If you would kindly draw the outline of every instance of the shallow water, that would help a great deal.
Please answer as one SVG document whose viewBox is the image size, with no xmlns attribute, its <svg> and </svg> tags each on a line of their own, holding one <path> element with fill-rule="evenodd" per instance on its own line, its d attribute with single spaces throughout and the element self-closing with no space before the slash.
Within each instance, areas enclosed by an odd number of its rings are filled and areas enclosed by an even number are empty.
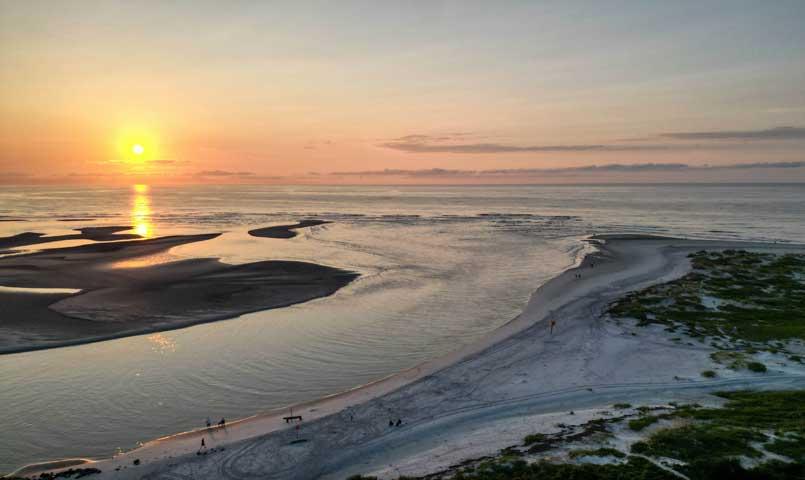
<svg viewBox="0 0 805 480">
<path fill-rule="evenodd" d="M 225 231 L 218 239 L 182 246 L 162 255 L 143 258 L 117 268 L 198 256 L 219 257 L 233 263 L 270 259 L 305 260 L 359 271 L 363 277 L 332 296 L 303 304 L 179 330 L 66 348 L 0 356 L 0 402 L 5 418 L 0 437 L 0 473 L 30 462 L 76 456 L 105 456 L 148 439 L 201 426 L 206 417 L 231 419 L 341 391 L 393 373 L 471 342 L 516 316 L 538 285 L 575 262 L 584 245 L 578 240 L 589 233 L 615 230 L 714 238 L 792 241 L 805 239 L 805 187 L 796 185 L 718 186 L 406 187 L 267 187 L 259 186 L 105 189 L 83 189 L 60 187 L 0 188 L 0 216 L 29 218 L 30 222 L 0 222 L 0 236 L 34 230 L 54 234 L 89 225 L 131 224 L 143 235 Z M 246 234 L 247 229 L 315 216 L 335 223 L 311 228 L 292 240 L 256 238 Z M 57 243 L 36 245 L 33 249 L 58 247 Z M 60 220 L 77 217 L 98 219 L 66 222 Z"/>
</svg>

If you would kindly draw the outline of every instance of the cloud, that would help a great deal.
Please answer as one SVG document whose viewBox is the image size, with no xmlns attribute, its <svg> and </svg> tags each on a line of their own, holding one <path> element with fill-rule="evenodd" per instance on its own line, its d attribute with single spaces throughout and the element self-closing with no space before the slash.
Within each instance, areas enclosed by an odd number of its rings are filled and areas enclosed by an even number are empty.
<svg viewBox="0 0 805 480">
<path fill-rule="evenodd" d="M 664 133 L 653 137 L 622 139 L 621 142 L 643 142 L 660 139 L 683 140 L 698 140 L 706 143 L 693 144 L 689 143 L 632 143 L 626 144 L 616 143 L 533 145 L 516 145 L 500 143 L 473 143 L 461 142 L 469 133 L 459 133 L 437 136 L 421 134 L 413 134 L 400 137 L 379 144 L 380 147 L 411 153 L 487 154 L 527 152 L 609 152 L 654 151 L 707 150 L 732 148 L 743 145 L 718 144 L 706 142 L 712 140 L 780 140 L 805 139 L 805 128 L 785 126 L 762 130 L 746 131 L 721 131 Z"/>
<path fill-rule="evenodd" d="M 797 161 L 793 162 L 778 162 L 695 166 L 682 163 L 658 163 L 589 165 L 576 167 L 555 168 L 496 169 L 490 170 L 453 170 L 436 168 L 412 170 L 398 169 L 390 169 L 369 171 L 333 172 L 331 176 L 392 176 L 415 177 L 475 177 L 508 176 L 561 175 L 571 175 L 600 172 L 653 172 L 717 170 L 738 169 L 787 168 L 805 168 L 805 161 Z"/>
<path fill-rule="evenodd" d="M 582 144 L 554 145 L 539 145 L 521 146 L 496 143 L 475 143 L 467 144 L 441 143 L 447 140 L 432 141 L 430 136 L 428 140 L 418 139 L 425 136 L 413 136 L 418 138 L 414 140 L 397 140 L 380 144 L 381 147 L 388 148 L 409 153 L 444 153 L 467 154 L 484 154 L 522 152 L 616 152 L 639 151 L 685 150 L 704 149 L 720 149 L 725 147 L 718 145 L 666 144 L 634 144 L 630 145 Z"/>
<path fill-rule="evenodd" d="M 205 170 L 194 173 L 196 177 L 248 177 L 256 175 L 252 172 L 244 171 L 236 171 L 214 170 Z"/>
<path fill-rule="evenodd" d="M 734 131 L 712 131 L 690 132 L 666 133 L 659 135 L 662 137 L 683 140 L 780 140 L 805 139 L 805 128 L 799 127 L 783 126 L 774 128 L 758 130 Z"/>
</svg>

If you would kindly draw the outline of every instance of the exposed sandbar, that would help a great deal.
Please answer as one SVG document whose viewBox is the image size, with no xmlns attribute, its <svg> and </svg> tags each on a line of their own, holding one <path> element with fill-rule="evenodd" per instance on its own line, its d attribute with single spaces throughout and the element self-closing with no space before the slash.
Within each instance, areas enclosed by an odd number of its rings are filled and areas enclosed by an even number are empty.
<svg viewBox="0 0 805 480">
<path fill-rule="evenodd" d="M 267 238 L 289 239 L 295 237 L 298 233 L 294 230 L 330 223 L 329 221 L 313 219 L 299 221 L 297 224 L 273 226 L 250 230 L 248 233 L 253 236 Z"/>
<path fill-rule="evenodd" d="M 79 289 L 78 294 L 16 291 L 0 291 L 0 354 L 83 343 L 170 329 L 233 317 L 246 313 L 294 304 L 329 295 L 356 278 L 357 274 L 336 268 L 303 262 L 269 261 L 230 265 L 213 258 L 192 259 L 133 268 L 117 268 L 114 263 L 161 252 L 179 245 L 212 239 L 220 234 L 183 235 L 48 249 L 22 255 L 0 258 L 0 284 L 5 287 Z M 83 230 L 82 235 L 101 236 L 114 233 Z"/>
<path fill-rule="evenodd" d="M 132 230 L 132 226 L 100 226 L 98 227 L 86 227 L 75 230 L 81 233 L 73 234 L 46 236 L 46 234 L 34 232 L 27 232 L 5 237 L 0 237 L 0 249 L 4 249 L 46 243 L 69 240 L 78 240 L 83 239 L 95 241 L 112 241 L 141 238 L 138 234 L 120 234 L 117 232 Z"/>
</svg>

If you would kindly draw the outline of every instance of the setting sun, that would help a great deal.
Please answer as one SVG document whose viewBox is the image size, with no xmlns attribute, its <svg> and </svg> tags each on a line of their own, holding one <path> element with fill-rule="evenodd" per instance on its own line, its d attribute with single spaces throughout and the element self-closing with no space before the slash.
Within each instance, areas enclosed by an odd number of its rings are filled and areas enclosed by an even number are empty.
<svg viewBox="0 0 805 480">
<path fill-rule="evenodd" d="M 122 163 L 127 164 L 131 167 L 142 168 L 164 155 L 163 149 L 154 128 L 146 126 L 136 126 L 131 124 L 124 127 L 119 128 L 114 137 L 115 160 Z"/>
</svg>

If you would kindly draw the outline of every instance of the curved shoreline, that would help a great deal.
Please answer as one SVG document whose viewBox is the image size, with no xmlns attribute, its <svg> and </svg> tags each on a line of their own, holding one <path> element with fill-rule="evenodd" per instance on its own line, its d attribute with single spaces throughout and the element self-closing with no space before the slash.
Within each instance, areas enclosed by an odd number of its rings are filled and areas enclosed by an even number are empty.
<svg viewBox="0 0 805 480">
<path fill-rule="evenodd" d="M 358 406 L 379 402 L 386 396 L 399 395 L 401 390 L 408 390 L 441 374 L 492 356 L 522 335 L 530 335 L 535 326 L 556 313 L 593 297 L 599 302 L 609 297 L 616 297 L 627 291 L 672 279 L 686 273 L 688 267 L 684 254 L 695 249 L 708 248 L 759 248 L 781 250 L 803 247 L 797 245 L 687 240 L 652 237 L 633 238 L 613 236 L 595 236 L 588 239 L 599 247 L 596 251 L 589 253 L 573 266 L 546 282 L 533 293 L 523 312 L 482 339 L 451 353 L 409 369 L 347 391 L 293 406 L 299 411 L 305 410 L 305 423 L 315 423 L 319 420 Z M 230 423 L 225 430 L 202 429 L 179 433 L 150 441 L 139 448 L 110 459 L 91 462 L 106 472 L 114 466 L 131 465 L 131 459 L 139 458 L 150 472 L 160 466 L 170 468 L 166 459 L 195 452 L 199 437 L 220 434 L 223 438 L 216 440 L 215 446 L 242 446 L 260 438 L 272 437 L 272 432 L 288 432 L 288 426 L 280 421 L 288 407 L 259 414 Z M 48 464 L 38 464 L 15 471 L 19 475 L 48 471 Z M 571 277 L 580 271 L 586 273 L 583 279 Z M 321 464 L 318 471 L 326 470 Z"/>
<path fill-rule="evenodd" d="M 226 429 L 267 420 L 276 421 L 290 409 L 296 410 L 315 408 L 318 412 L 323 408 L 330 407 L 330 403 L 350 399 L 358 394 L 363 402 L 378 397 L 416 381 L 422 377 L 447 367 L 460 360 L 463 356 L 471 354 L 476 348 L 482 349 L 488 347 L 486 337 L 457 350 L 415 366 L 339 392 L 298 403 L 261 412 L 227 422 Z M 147 441 L 138 447 L 115 456 L 99 459 L 69 458 L 40 462 L 23 466 L 5 476 L 37 475 L 44 472 L 56 472 L 68 467 L 62 462 L 70 462 L 69 466 L 96 464 L 102 462 L 133 454 L 163 443 L 191 438 L 195 447 L 196 438 L 210 431 L 206 427 L 170 434 Z M 533 301 L 534 296 L 550 281 L 582 265 L 586 257 L 596 251 L 580 255 L 584 248 L 580 246 L 569 266 L 537 288 L 529 297 L 527 304 Z M 61 346 L 73 346 L 118 338 L 114 337 L 66 344 Z M 521 313 L 494 330 L 490 334 L 507 327 L 521 317 Z M 278 430 L 272 427 L 271 429 L 231 441 L 238 441 Z M 48 346 L 24 350 L 22 352 L 53 348 Z M 190 325 L 178 326 L 174 329 L 179 329 L 206 322 L 197 322 Z M 124 337 L 153 332 L 142 332 L 129 335 L 120 335 Z M 431 367 L 427 373 L 423 372 L 425 366 Z M 349 405 L 336 407 L 341 410 Z M 358 403 L 350 401 L 350 406 Z M 316 419 L 326 415 L 316 415 Z M 473 351 L 464 353 L 468 348 Z M 0 355 L 7 353 L 0 351 Z"/>
</svg>

